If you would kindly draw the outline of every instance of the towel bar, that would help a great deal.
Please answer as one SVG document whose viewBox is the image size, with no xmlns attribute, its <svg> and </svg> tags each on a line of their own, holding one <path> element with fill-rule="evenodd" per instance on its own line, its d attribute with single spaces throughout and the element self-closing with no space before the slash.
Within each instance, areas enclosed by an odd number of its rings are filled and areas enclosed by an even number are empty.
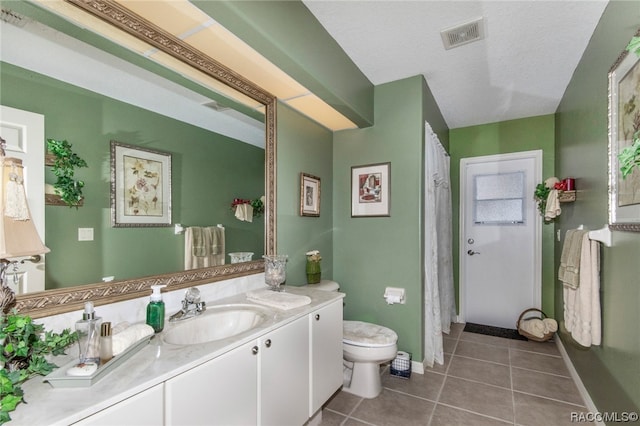
<svg viewBox="0 0 640 426">
<path fill-rule="evenodd" d="M 612 247 L 612 233 L 608 225 L 606 225 L 602 228 L 597 230 L 589 231 L 588 235 L 591 240 L 598 241 L 602 243 L 607 247 Z"/>
<path fill-rule="evenodd" d="M 186 229 L 186 226 L 182 224 L 178 223 L 177 222 L 174 226 L 174 233 L 175 235 L 184 234 Z M 217 224 L 216 226 L 224 229 L 224 226 L 221 224 Z"/>
<path fill-rule="evenodd" d="M 589 231 L 588 236 L 591 240 L 597 241 L 603 243 L 607 247 L 612 247 L 612 233 L 608 225 L 604 225 L 603 228 L 597 230 Z M 576 228 L 580 230 L 584 229 L 584 225 L 580 225 Z"/>
</svg>

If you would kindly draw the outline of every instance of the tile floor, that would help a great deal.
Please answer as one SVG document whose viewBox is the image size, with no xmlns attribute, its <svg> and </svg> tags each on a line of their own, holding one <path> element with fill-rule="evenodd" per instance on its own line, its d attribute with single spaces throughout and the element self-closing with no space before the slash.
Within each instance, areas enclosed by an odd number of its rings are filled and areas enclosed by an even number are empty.
<svg viewBox="0 0 640 426">
<path fill-rule="evenodd" d="M 412 425 L 429 426 L 452 425 L 513 425 L 550 426 L 571 425 L 571 414 L 588 411 L 555 344 L 551 342 L 542 343 L 508 339 L 464 332 L 464 324 L 452 324 L 451 333 L 444 338 L 445 364 L 431 369 L 426 369 L 425 374 L 412 374 L 409 380 L 390 375 L 388 365 L 383 370 L 383 391 L 376 399 L 365 399 L 340 391 L 328 403 L 323 411 L 321 426 L 342 425 L 346 426 L 367 425 Z"/>
</svg>

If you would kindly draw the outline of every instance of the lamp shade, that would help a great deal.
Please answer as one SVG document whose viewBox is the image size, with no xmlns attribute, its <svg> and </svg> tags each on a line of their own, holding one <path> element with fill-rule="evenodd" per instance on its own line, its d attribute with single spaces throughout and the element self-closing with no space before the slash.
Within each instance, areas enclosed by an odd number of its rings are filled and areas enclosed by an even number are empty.
<svg viewBox="0 0 640 426">
<path fill-rule="evenodd" d="M 15 158 L 0 156 L 2 168 L 2 181 L 0 187 L 0 204 L 1 208 L 0 229 L 0 259 L 37 255 L 46 253 L 50 251 L 43 243 L 33 223 L 27 202 L 23 182 L 23 169 L 22 160 Z"/>
</svg>

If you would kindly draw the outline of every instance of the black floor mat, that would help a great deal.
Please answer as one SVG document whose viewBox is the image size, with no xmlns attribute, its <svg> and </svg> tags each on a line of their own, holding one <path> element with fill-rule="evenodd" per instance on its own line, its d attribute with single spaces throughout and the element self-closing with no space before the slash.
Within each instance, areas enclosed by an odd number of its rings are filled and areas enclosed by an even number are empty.
<svg viewBox="0 0 640 426">
<path fill-rule="evenodd" d="M 478 324 L 470 323 L 466 323 L 465 326 L 464 331 L 474 333 L 493 336 L 512 339 L 521 340 L 528 340 L 526 337 L 522 336 L 514 329 L 509 329 L 497 327 Z"/>
</svg>

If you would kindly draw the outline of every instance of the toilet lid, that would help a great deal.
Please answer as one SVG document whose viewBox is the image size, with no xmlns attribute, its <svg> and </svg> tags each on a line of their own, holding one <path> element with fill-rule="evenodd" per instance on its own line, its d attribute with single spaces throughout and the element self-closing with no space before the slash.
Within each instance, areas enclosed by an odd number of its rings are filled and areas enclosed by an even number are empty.
<svg viewBox="0 0 640 426">
<path fill-rule="evenodd" d="M 393 330 L 379 325 L 358 321 L 343 321 L 343 342 L 349 344 L 357 346 L 379 347 L 392 345 L 397 342 L 397 335 Z"/>
</svg>

